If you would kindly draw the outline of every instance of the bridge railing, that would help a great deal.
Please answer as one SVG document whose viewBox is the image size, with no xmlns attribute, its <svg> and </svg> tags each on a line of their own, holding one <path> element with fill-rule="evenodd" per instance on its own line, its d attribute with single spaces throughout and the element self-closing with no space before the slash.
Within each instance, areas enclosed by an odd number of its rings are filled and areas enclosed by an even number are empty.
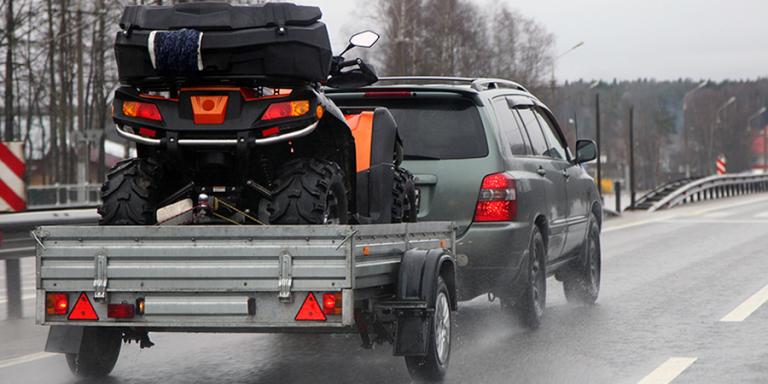
<svg viewBox="0 0 768 384">
<path fill-rule="evenodd" d="M 649 210 L 652 212 L 694 202 L 758 193 L 768 192 L 768 174 L 735 174 L 731 175 L 720 175 L 712 176 L 693 181 L 679 188 L 652 206 Z"/>
<path fill-rule="evenodd" d="M 33 210 L 56 209 L 84 207 L 93 207 L 100 203 L 100 184 L 56 184 L 47 186 L 32 186 L 27 189 L 27 193 L 28 209 Z"/>
</svg>

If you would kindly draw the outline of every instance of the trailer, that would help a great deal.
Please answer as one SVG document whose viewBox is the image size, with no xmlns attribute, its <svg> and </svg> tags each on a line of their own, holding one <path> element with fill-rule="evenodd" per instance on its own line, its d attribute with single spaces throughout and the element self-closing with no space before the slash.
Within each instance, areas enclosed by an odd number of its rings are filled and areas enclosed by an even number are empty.
<svg viewBox="0 0 768 384">
<path fill-rule="evenodd" d="M 108 375 L 116 363 L 122 344 L 134 341 L 142 348 L 151 347 L 150 332 L 267 333 L 359 333 L 365 348 L 384 343 L 392 344 L 394 356 L 404 356 L 409 372 L 417 380 L 440 380 L 446 372 L 450 356 L 453 312 L 457 309 L 454 256 L 455 236 L 453 223 L 432 222 L 424 223 L 369 225 L 243 226 L 48 226 L 36 228 L 32 234 L 37 243 L 36 323 L 50 327 L 45 351 L 64 353 L 71 371 L 78 376 L 97 377 Z"/>
</svg>

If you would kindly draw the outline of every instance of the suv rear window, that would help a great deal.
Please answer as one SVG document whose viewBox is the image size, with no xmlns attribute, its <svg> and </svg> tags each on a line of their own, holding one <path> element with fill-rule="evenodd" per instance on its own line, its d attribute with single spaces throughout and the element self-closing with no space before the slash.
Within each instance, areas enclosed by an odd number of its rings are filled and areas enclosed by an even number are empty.
<svg viewBox="0 0 768 384">
<path fill-rule="evenodd" d="M 399 132 L 404 142 L 404 153 L 406 158 L 417 159 L 421 158 L 450 159 L 480 158 L 488 156 L 488 148 L 483 125 L 476 107 L 468 100 L 411 98 L 407 99 L 385 99 L 343 100 L 338 103 L 344 106 L 380 106 L 388 108 L 396 120 L 399 128 Z"/>
</svg>

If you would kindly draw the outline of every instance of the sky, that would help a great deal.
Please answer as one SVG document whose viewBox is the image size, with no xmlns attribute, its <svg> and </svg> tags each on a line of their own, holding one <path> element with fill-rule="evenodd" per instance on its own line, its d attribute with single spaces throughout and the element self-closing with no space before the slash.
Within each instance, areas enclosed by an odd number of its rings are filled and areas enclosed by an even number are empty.
<svg viewBox="0 0 768 384">
<path fill-rule="evenodd" d="M 626 79 L 649 78 L 664 80 L 683 78 L 720 80 L 729 79 L 751 79 L 768 76 L 768 0 L 510 0 L 472 0 L 485 6 L 494 1 L 505 1 L 512 7 L 542 23 L 557 39 L 556 53 L 560 54 L 583 40 L 584 45 L 556 60 L 556 76 L 558 80 Z M 321 6 L 334 42 L 343 45 L 344 35 L 352 30 L 372 27 L 373 23 L 365 18 L 365 5 L 374 1 L 350 0 L 293 0 L 299 3 Z"/>
</svg>

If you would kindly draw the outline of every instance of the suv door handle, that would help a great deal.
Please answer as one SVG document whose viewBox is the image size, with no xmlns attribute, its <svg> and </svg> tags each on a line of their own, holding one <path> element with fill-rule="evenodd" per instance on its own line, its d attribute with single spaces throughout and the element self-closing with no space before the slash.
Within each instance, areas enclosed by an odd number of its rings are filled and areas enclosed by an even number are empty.
<svg viewBox="0 0 768 384">
<path fill-rule="evenodd" d="M 537 168 L 537 173 L 541 176 L 546 176 L 546 170 L 541 166 L 539 166 L 538 170 Z"/>
</svg>

